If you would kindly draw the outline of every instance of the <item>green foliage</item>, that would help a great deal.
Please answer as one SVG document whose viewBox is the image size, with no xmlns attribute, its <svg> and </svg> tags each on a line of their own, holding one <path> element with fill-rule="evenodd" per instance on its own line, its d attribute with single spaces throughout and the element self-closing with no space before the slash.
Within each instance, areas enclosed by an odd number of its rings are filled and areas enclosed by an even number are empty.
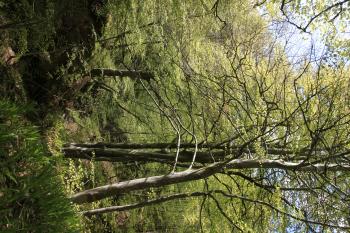
<svg viewBox="0 0 350 233">
<path fill-rule="evenodd" d="M 0 12 L 3 13 L 7 23 L 16 23 L 19 25 L 27 24 L 27 26 L 14 26 L 7 32 L 11 38 L 11 43 L 17 55 L 21 56 L 27 52 L 38 52 L 44 51 L 53 46 L 53 37 L 55 33 L 54 22 L 53 17 L 54 1 L 46 0 L 35 1 L 27 0 L 14 1 L 0 1 Z"/>
<path fill-rule="evenodd" d="M 150 71 L 156 77 L 149 83 L 127 79 L 106 81 L 106 77 L 100 77 L 117 91 L 104 95 L 96 106 L 100 127 L 110 122 L 118 126 L 130 142 L 174 142 L 177 136 L 169 118 L 175 122 L 180 121 L 197 136 L 200 142 L 220 142 L 237 134 L 234 144 L 239 145 L 252 140 L 251 144 L 254 158 L 284 159 L 283 155 L 269 155 L 265 144 L 287 147 L 296 152 L 313 144 L 314 138 L 311 133 L 320 131 L 323 143 L 329 145 L 348 145 L 346 129 L 348 120 L 347 98 L 344 94 L 347 86 L 343 70 L 331 70 L 322 66 L 317 71 L 308 64 L 307 58 L 295 67 L 291 65 L 282 46 L 273 37 L 268 30 L 268 21 L 264 21 L 248 2 L 220 1 L 216 15 L 209 9 L 215 1 L 182 2 L 176 1 L 129 1 L 108 4 L 111 20 L 95 56 L 105 55 L 106 59 L 95 59 L 93 66 Z M 215 195 L 221 206 L 221 210 L 213 198 L 205 201 L 202 222 L 205 232 L 229 232 L 235 224 L 246 232 L 286 231 L 289 226 L 298 226 L 296 222 L 264 205 Z M 170 230 L 173 222 L 181 222 L 193 231 L 198 231 L 200 199 L 193 198 L 127 212 L 102 216 L 104 222 L 120 218 L 129 220 L 116 228 L 122 231 Z M 325 219 L 325 215 L 319 213 L 314 204 L 319 202 L 317 197 L 303 193 L 282 191 L 278 188 L 270 188 L 271 193 L 235 175 L 233 179 L 220 175 L 217 179 L 211 178 L 206 181 L 210 189 L 224 190 L 273 205 L 279 210 L 301 216 L 299 212 L 281 201 L 282 197 L 296 203 L 302 201 L 309 204 L 307 211 L 314 219 Z M 109 200 L 109 204 L 134 203 L 176 192 L 205 190 L 204 181 L 200 181 L 129 194 Z M 124 164 L 115 166 L 116 176 L 122 180 L 168 173 L 171 166 L 153 164 Z M 298 177 L 289 178 L 291 174 L 279 173 L 274 170 L 249 170 L 242 174 L 259 180 L 259 184 L 298 186 Z M 185 129 L 180 129 L 182 142 L 193 142 L 193 138 Z M 343 216 L 346 207 L 343 203 L 341 208 L 333 209 L 335 215 Z M 182 224 L 178 224 L 176 231 L 187 232 Z M 307 174 L 311 186 L 315 178 L 311 174 Z M 223 212 L 234 222 L 226 221 Z M 250 152 L 242 155 L 246 157 L 253 156 Z M 329 200 L 330 207 L 337 201 Z M 91 223 L 100 221 L 97 217 Z M 184 213 L 182 217 L 176 213 Z M 307 229 L 299 226 L 299 230 Z M 100 202 L 100 206 L 107 204 Z"/>
<path fill-rule="evenodd" d="M 178 136 L 171 121 L 178 123 L 182 142 L 194 142 L 190 130 L 201 143 L 221 142 L 235 135 L 239 135 L 232 143 L 239 145 L 252 140 L 250 149 L 256 151 L 244 153 L 245 157 L 275 159 L 266 152 L 269 144 L 287 147 L 296 153 L 312 144 L 314 140 L 312 132 L 318 133 L 324 145 L 341 145 L 343 149 L 348 147 L 348 97 L 342 94 L 347 92 L 347 68 L 337 70 L 322 67 L 317 70 L 300 62 L 297 67 L 292 67 L 283 48 L 268 31 L 269 25 L 247 1 L 158 1 L 150 0 L 144 1 L 129 0 L 125 1 L 110 1 L 101 8 L 92 9 L 100 17 L 107 17 L 103 36 L 94 47 L 95 35 L 89 35 L 87 48 L 74 47 L 64 59 L 66 63 L 54 78 L 38 70 L 46 79 L 59 79 L 57 86 L 65 89 L 88 75 L 91 68 L 110 68 L 149 71 L 155 78 L 148 82 L 128 78 L 94 77 L 84 88 L 62 93 L 62 104 L 64 97 L 77 97 L 78 101 L 65 110 L 65 120 L 53 115 L 53 121 L 58 120 L 49 134 L 48 150 L 42 143 L 36 129 L 23 119 L 20 109 L 5 101 L 1 102 L 0 108 L 5 112 L 0 114 L 1 128 L 0 137 L 2 162 L 0 200 L 4 217 L 0 231 L 22 231 L 43 232 L 50 228 L 54 232 L 65 232 L 76 229 L 77 221 L 65 196 L 100 185 L 136 178 L 169 173 L 172 167 L 166 164 L 147 163 L 113 164 L 107 162 L 62 160 L 60 150 L 64 142 L 174 142 Z M 260 203 L 227 197 L 215 193 L 205 198 L 190 198 L 133 210 L 79 219 L 84 232 L 144 232 L 148 231 L 171 232 L 226 232 L 239 229 L 245 232 L 284 232 L 295 226 L 301 231 L 306 229 L 284 215 Z M 344 205 L 338 203 L 336 198 L 327 200 L 323 212 L 318 210 L 319 196 L 282 190 L 279 186 L 300 186 L 299 177 L 289 178 L 289 174 L 272 170 L 254 169 L 242 171 L 241 175 L 228 176 L 221 174 L 204 180 L 134 192 L 93 203 L 74 207 L 75 212 L 114 205 L 136 203 L 174 193 L 219 190 L 273 205 L 279 210 L 303 217 L 299 211 L 281 201 L 285 197 L 292 203 L 307 203 L 312 218 L 328 221 L 327 210 L 331 210 L 334 216 L 345 216 Z M 46 20 L 47 24 L 41 23 L 11 31 L 12 35 L 9 43 L 21 55 L 27 52 L 45 51 L 53 47 L 53 35 L 59 47 L 80 43 L 86 35 L 73 27 L 85 21 L 91 23 L 86 1 L 21 1 L 0 2 L 0 12 L 14 12 L 5 16 L 13 21 Z M 58 20 L 55 24 L 73 29 L 55 35 L 53 9 L 56 17 L 63 12 L 72 17 Z M 348 179 L 343 173 L 328 175 L 332 179 L 337 178 L 338 186 L 346 191 Z M 306 14 L 309 8 L 300 3 L 293 6 L 300 15 Z M 258 187 L 243 176 L 254 178 L 261 185 L 270 185 L 269 190 Z M 305 173 L 308 178 L 306 185 L 313 186 L 316 179 L 313 174 Z M 273 2 L 267 5 L 267 12 L 277 17 Z M 85 61 L 84 50 L 91 52 Z M 109 87 L 109 91 L 102 89 L 100 83 Z M 283 158 L 290 155 L 276 155 L 277 159 Z M 327 159 L 321 153 L 317 159 Z M 44 156 L 51 151 L 52 157 Z M 66 185 L 62 191 L 61 181 Z"/>
<path fill-rule="evenodd" d="M 239 115 L 236 119 L 237 127 L 262 123 L 265 112 L 265 107 L 257 91 L 256 79 L 251 78 L 254 74 L 253 61 L 259 51 L 250 47 L 258 48 L 267 37 L 263 31 L 264 26 L 255 12 L 249 12 L 247 5 L 226 3 L 219 9 L 230 24 L 222 31 L 222 23 L 208 13 L 204 4 L 197 2 L 189 3 L 174 1 L 158 3 L 154 1 L 141 2 L 133 1 L 125 1 L 108 5 L 112 19 L 105 32 L 106 39 L 117 36 L 117 39 L 101 40 L 101 46 L 97 46 L 90 63 L 92 67 L 122 68 L 151 71 L 155 76 L 153 87 L 164 99 L 164 103 L 159 102 L 168 114 L 172 114 L 170 106 L 176 108 L 176 113 L 186 126 L 192 123 L 199 140 L 218 141 L 231 136 L 232 132 L 229 121 L 218 116 L 220 109 L 215 100 L 222 98 L 220 90 L 221 76 L 230 75 L 235 66 L 240 67 L 239 56 L 247 56 L 247 62 L 240 69 L 238 78 L 251 89 L 245 90 L 243 85 L 237 88 L 236 80 L 231 78 L 228 84 L 238 89 L 233 95 L 242 100 L 247 91 L 252 94 L 255 105 L 251 104 L 249 113 L 233 111 L 237 106 L 227 106 L 227 113 L 231 116 Z M 225 212 L 239 227 L 247 232 L 265 232 L 270 228 L 271 210 L 261 206 L 257 212 L 255 204 L 245 204 L 243 209 L 240 199 L 233 200 L 214 195 L 221 205 L 220 209 L 213 199 L 206 200 L 203 206 L 202 219 L 199 219 L 201 198 L 194 198 L 186 200 L 180 200 L 135 210 L 92 217 L 84 220 L 86 232 L 90 232 L 112 229 L 117 232 L 159 231 L 164 232 L 198 232 L 202 225 L 204 232 L 228 232 L 232 230 L 232 224 L 224 219 L 221 211 Z M 86 98 L 87 106 L 92 106 L 92 113 L 87 118 L 76 112 L 72 112 L 75 120 L 82 126 L 82 134 L 87 135 L 89 130 L 95 132 L 109 124 L 120 127 L 122 132 L 126 132 L 128 142 L 170 142 L 176 139 L 176 133 L 167 119 L 159 110 L 140 82 L 125 78 L 113 80 L 102 76 L 103 81 L 117 91 L 113 93 L 98 92 L 97 98 Z M 80 207 L 86 209 L 140 202 L 173 193 L 200 191 L 206 191 L 205 181 L 198 181 L 128 194 Z M 75 164 L 71 162 L 67 177 L 73 181 L 67 186 L 76 191 L 87 188 L 93 184 L 90 178 L 95 177 L 96 184 L 105 184 L 111 182 L 106 166 L 96 166 L 94 177 L 86 173 L 92 165 L 83 165 L 80 161 Z M 172 168 L 168 165 L 150 164 L 122 164 L 111 168 L 118 181 L 161 174 L 166 174 Z M 225 190 L 226 186 L 232 187 L 232 192 L 270 202 L 268 194 L 240 179 L 234 181 L 227 177 L 219 177 L 221 184 L 214 179 L 206 180 L 211 189 Z M 207 134 L 201 118 L 192 116 L 201 116 L 206 119 L 207 128 L 211 128 L 214 120 L 219 119 L 215 128 L 215 132 Z M 246 139 L 256 135 L 258 131 L 253 130 L 245 134 Z M 182 139 L 185 142 L 191 141 L 191 136 L 183 132 Z M 198 76 L 191 74 L 184 67 L 186 62 Z M 235 9 L 231 12 L 243 11 L 241 15 L 223 11 L 224 8 Z M 237 54 L 226 55 L 228 49 L 238 49 Z M 260 145 L 256 142 L 256 148 L 261 150 L 261 157 L 265 156 Z M 258 68 L 268 70 L 261 57 L 262 63 Z M 253 38 L 254 43 L 249 42 L 248 35 Z M 204 92 L 196 87 L 199 83 Z M 276 228 L 282 226 L 276 221 Z M 70 184 L 76 184 L 73 189 Z M 106 141 L 112 139 L 107 136 Z"/>
<path fill-rule="evenodd" d="M 2 99 L 0 102 L 1 111 L 0 116 L 1 171 L 0 172 L 0 196 L 1 215 L 0 226 L 1 232 L 78 232 L 77 220 L 68 199 L 65 196 L 63 187 L 55 169 L 58 161 L 49 156 L 48 152 L 40 138 L 38 130 L 23 118 L 23 116 L 29 108 L 16 106 L 7 101 Z"/>
</svg>

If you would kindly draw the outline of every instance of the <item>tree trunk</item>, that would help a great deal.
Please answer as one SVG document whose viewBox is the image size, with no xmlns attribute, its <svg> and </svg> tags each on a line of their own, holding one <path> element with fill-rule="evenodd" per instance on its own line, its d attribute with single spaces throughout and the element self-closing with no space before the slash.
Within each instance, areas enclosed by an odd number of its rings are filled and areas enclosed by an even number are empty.
<svg viewBox="0 0 350 233">
<path fill-rule="evenodd" d="M 108 148 L 129 149 L 176 149 L 177 147 L 177 143 L 106 143 L 101 142 L 97 143 L 70 143 L 63 146 L 67 147 L 71 147 L 94 148 Z M 219 146 L 212 144 L 203 144 L 199 143 L 197 146 L 202 149 L 202 148 L 211 149 L 224 149 L 227 147 L 225 146 L 219 145 Z M 195 148 L 196 145 L 193 143 L 181 143 L 181 148 L 186 149 Z"/>
<path fill-rule="evenodd" d="M 21 27 L 26 27 L 37 24 L 43 23 L 46 21 L 42 20 L 30 20 L 32 21 L 23 22 L 9 23 L 0 25 L 0 30 L 14 29 L 23 28 Z"/>
<path fill-rule="evenodd" d="M 71 199 L 72 203 L 80 204 L 92 202 L 116 195 L 132 191 L 137 190 L 145 189 L 153 187 L 159 187 L 167 185 L 196 180 L 205 178 L 210 176 L 220 171 L 224 165 L 224 163 L 216 163 L 209 166 L 198 169 L 172 173 L 167 175 L 155 176 L 135 179 L 112 184 L 106 185 L 91 189 L 80 192 L 72 196 Z"/>
<path fill-rule="evenodd" d="M 178 144 L 156 143 L 140 144 L 132 143 L 98 143 L 94 144 L 84 143 L 73 143 L 65 145 L 62 150 L 66 158 L 78 158 L 91 160 L 92 158 L 98 161 L 123 162 L 132 162 L 137 161 L 150 162 L 173 163 L 175 158 L 175 153 L 166 152 L 166 150 L 175 149 Z M 210 163 L 223 160 L 229 155 L 235 154 L 240 149 L 237 147 L 229 148 L 229 149 L 224 146 L 208 145 L 198 145 L 199 149 L 213 149 L 210 151 L 198 151 L 196 157 L 196 163 Z M 182 150 L 179 154 L 179 162 L 191 162 L 194 152 L 190 150 Z M 285 155 L 290 155 L 296 153 L 291 150 L 276 148 L 270 148 L 266 150 L 268 154 Z M 196 144 L 186 143 L 181 144 L 181 149 L 193 149 Z M 159 151 L 138 151 L 135 149 L 159 149 Z M 250 148 L 249 150 L 245 150 L 244 152 L 256 153 L 254 148 Z"/>
<path fill-rule="evenodd" d="M 121 162 L 133 162 L 137 161 L 148 162 L 173 163 L 175 160 L 176 153 L 168 153 L 164 151 L 140 151 L 120 149 L 108 148 L 85 148 L 73 146 L 63 148 L 63 153 L 66 158 L 76 158 L 100 161 Z M 210 163 L 223 160 L 227 155 L 225 151 L 216 151 L 214 152 L 197 152 L 196 158 L 196 162 L 201 163 Z M 193 153 L 192 151 L 182 151 L 179 153 L 178 162 L 192 162 Z"/>
<path fill-rule="evenodd" d="M 350 165 L 320 163 L 318 164 L 303 163 L 302 161 L 298 162 L 287 162 L 282 160 L 254 159 L 234 159 L 234 160 L 217 163 L 214 163 L 206 167 L 200 168 L 201 169 L 188 170 L 181 172 L 177 172 L 166 175 L 140 178 L 121 182 L 103 186 L 80 192 L 71 197 L 72 202 L 79 204 L 96 201 L 108 197 L 127 192 L 155 187 L 159 187 L 167 185 L 207 178 L 208 177 L 221 171 L 224 167 L 232 169 L 246 169 L 259 168 L 264 169 L 269 168 L 296 171 L 311 171 L 315 172 L 336 171 L 350 171 Z"/>
<path fill-rule="evenodd" d="M 90 71 L 90 73 L 92 77 L 103 76 L 114 76 L 125 77 L 129 77 L 133 79 L 137 79 L 140 78 L 140 79 L 149 81 L 150 80 L 154 77 L 152 73 L 143 71 L 131 70 L 118 70 L 103 68 L 95 68 Z"/>
</svg>

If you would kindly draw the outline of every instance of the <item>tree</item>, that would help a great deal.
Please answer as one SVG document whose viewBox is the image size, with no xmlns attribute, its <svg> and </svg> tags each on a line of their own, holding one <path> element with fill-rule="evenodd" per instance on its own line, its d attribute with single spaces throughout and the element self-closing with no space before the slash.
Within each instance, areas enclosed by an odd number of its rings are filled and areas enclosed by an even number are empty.
<svg viewBox="0 0 350 233">
<path fill-rule="evenodd" d="M 309 32 L 315 29 L 316 25 L 334 24 L 339 23 L 338 19 L 341 18 L 348 17 L 348 12 L 346 11 L 349 6 L 349 0 L 335 1 L 321 1 L 315 2 L 309 1 L 303 2 L 287 1 L 284 0 L 280 1 L 264 1 L 258 2 L 254 5 L 255 7 L 267 5 L 270 10 L 275 7 L 277 8 L 288 23 L 299 29 L 304 32 Z"/>
<path fill-rule="evenodd" d="M 131 204 L 83 211 L 88 216 L 115 211 L 128 210 L 181 198 L 202 197 L 202 203 L 199 213 L 200 226 L 207 224 L 202 213 L 206 209 L 206 215 L 211 217 L 209 207 L 215 206 L 220 214 L 227 220 L 229 228 L 245 232 L 254 229 L 252 222 L 257 221 L 262 222 L 259 231 L 272 227 L 310 231 L 344 230 L 349 229 L 349 130 L 347 126 L 350 120 L 347 89 L 346 66 L 334 68 L 312 61 L 307 57 L 302 57 L 297 64 L 291 64 L 282 46 L 267 30 L 268 26 L 248 2 L 232 3 L 228 1 L 201 1 L 197 6 L 183 3 L 182 8 L 164 19 L 155 14 L 152 22 L 157 21 L 157 28 L 146 33 L 152 39 L 161 29 L 163 46 L 152 44 L 130 49 L 125 56 L 124 66 L 131 70 L 151 70 L 154 77 L 146 83 L 141 77 L 134 83 L 144 88 L 142 93 L 128 102 L 128 111 L 133 112 L 126 122 L 121 122 L 126 131 L 138 131 L 151 128 L 147 138 L 138 138 L 137 142 L 120 144 L 106 143 L 89 144 L 85 143 L 67 144 L 63 151 L 66 157 L 128 163 L 132 162 L 170 164 L 169 173 L 137 178 L 78 192 L 71 197 L 72 203 L 83 204 L 134 191 L 198 180 L 203 187 L 200 191 L 197 185 L 194 190 L 167 195 L 159 195 L 153 199 Z M 141 49 L 147 55 L 143 66 L 133 63 Z M 140 3 L 131 14 L 137 12 L 149 20 L 142 12 L 151 9 Z M 142 21 L 141 25 L 150 25 Z M 182 15 L 180 23 L 178 14 Z"/>
<path fill-rule="evenodd" d="M 257 2 L 254 6 L 263 11 L 269 12 L 272 21 L 280 27 L 286 27 L 290 29 L 296 29 L 299 31 L 301 36 L 310 38 L 312 41 L 316 41 L 311 45 L 312 49 L 316 50 L 315 47 L 324 47 L 325 52 L 318 55 L 317 59 L 322 60 L 330 65 L 336 66 L 340 63 L 347 63 L 349 56 L 349 45 L 347 37 L 347 29 L 349 26 L 349 12 L 348 10 L 350 2 L 348 0 L 336 1 L 287 1 L 281 0 L 283 1 L 263 1 Z"/>
</svg>

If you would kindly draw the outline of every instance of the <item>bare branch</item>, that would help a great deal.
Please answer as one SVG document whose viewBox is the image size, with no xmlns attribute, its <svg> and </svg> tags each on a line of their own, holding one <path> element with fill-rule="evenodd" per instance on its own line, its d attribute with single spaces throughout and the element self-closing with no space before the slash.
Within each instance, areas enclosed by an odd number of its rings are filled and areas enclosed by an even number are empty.
<svg viewBox="0 0 350 233">
<path fill-rule="evenodd" d="M 120 206 L 113 206 L 102 208 L 95 209 L 86 211 L 82 211 L 81 213 L 86 216 L 90 216 L 94 215 L 107 213 L 119 211 L 131 210 L 133 209 L 140 208 L 156 204 L 167 202 L 172 200 L 188 198 L 190 197 L 207 196 L 208 194 L 204 192 L 194 192 L 192 193 L 185 193 L 175 194 L 167 196 L 163 196 L 159 198 L 150 200 L 147 200 L 143 202 L 132 204 Z"/>
<path fill-rule="evenodd" d="M 237 198 L 242 200 L 259 204 L 266 206 L 274 210 L 279 213 L 287 216 L 294 219 L 305 223 L 308 224 L 320 225 L 321 226 L 334 228 L 345 229 L 347 230 L 350 229 L 350 226 L 343 226 L 316 221 L 308 220 L 307 219 L 296 216 L 288 212 L 283 211 L 276 207 L 274 205 L 264 201 L 252 199 L 247 197 L 231 194 L 226 193 L 221 190 L 216 190 L 212 192 L 214 193 L 218 193 L 224 196 L 232 198 Z"/>
</svg>

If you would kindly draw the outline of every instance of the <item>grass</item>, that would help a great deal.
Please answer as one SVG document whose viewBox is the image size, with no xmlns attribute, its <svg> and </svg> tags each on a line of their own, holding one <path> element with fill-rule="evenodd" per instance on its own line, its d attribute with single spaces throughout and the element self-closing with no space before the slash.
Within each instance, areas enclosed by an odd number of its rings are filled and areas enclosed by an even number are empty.
<svg viewBox="0 0 350 233">
<path fill-rule="evenodd" d="M 15 105 L 6 100 L 1 99 L 0 102 L 0 156 L 1 160 L 0 181 L 0 207 L 1 211 L 0 226 L 0 232 L 78 232 L 78 221 L 70 203 L 65 194 L 63 185 L 55 168 L 60 161 L 56 157 L 51 156 L 40 136 L 37 128 L 26 121 L 24 116 L 30 109 L 24 106 Z"/>
</svg>

